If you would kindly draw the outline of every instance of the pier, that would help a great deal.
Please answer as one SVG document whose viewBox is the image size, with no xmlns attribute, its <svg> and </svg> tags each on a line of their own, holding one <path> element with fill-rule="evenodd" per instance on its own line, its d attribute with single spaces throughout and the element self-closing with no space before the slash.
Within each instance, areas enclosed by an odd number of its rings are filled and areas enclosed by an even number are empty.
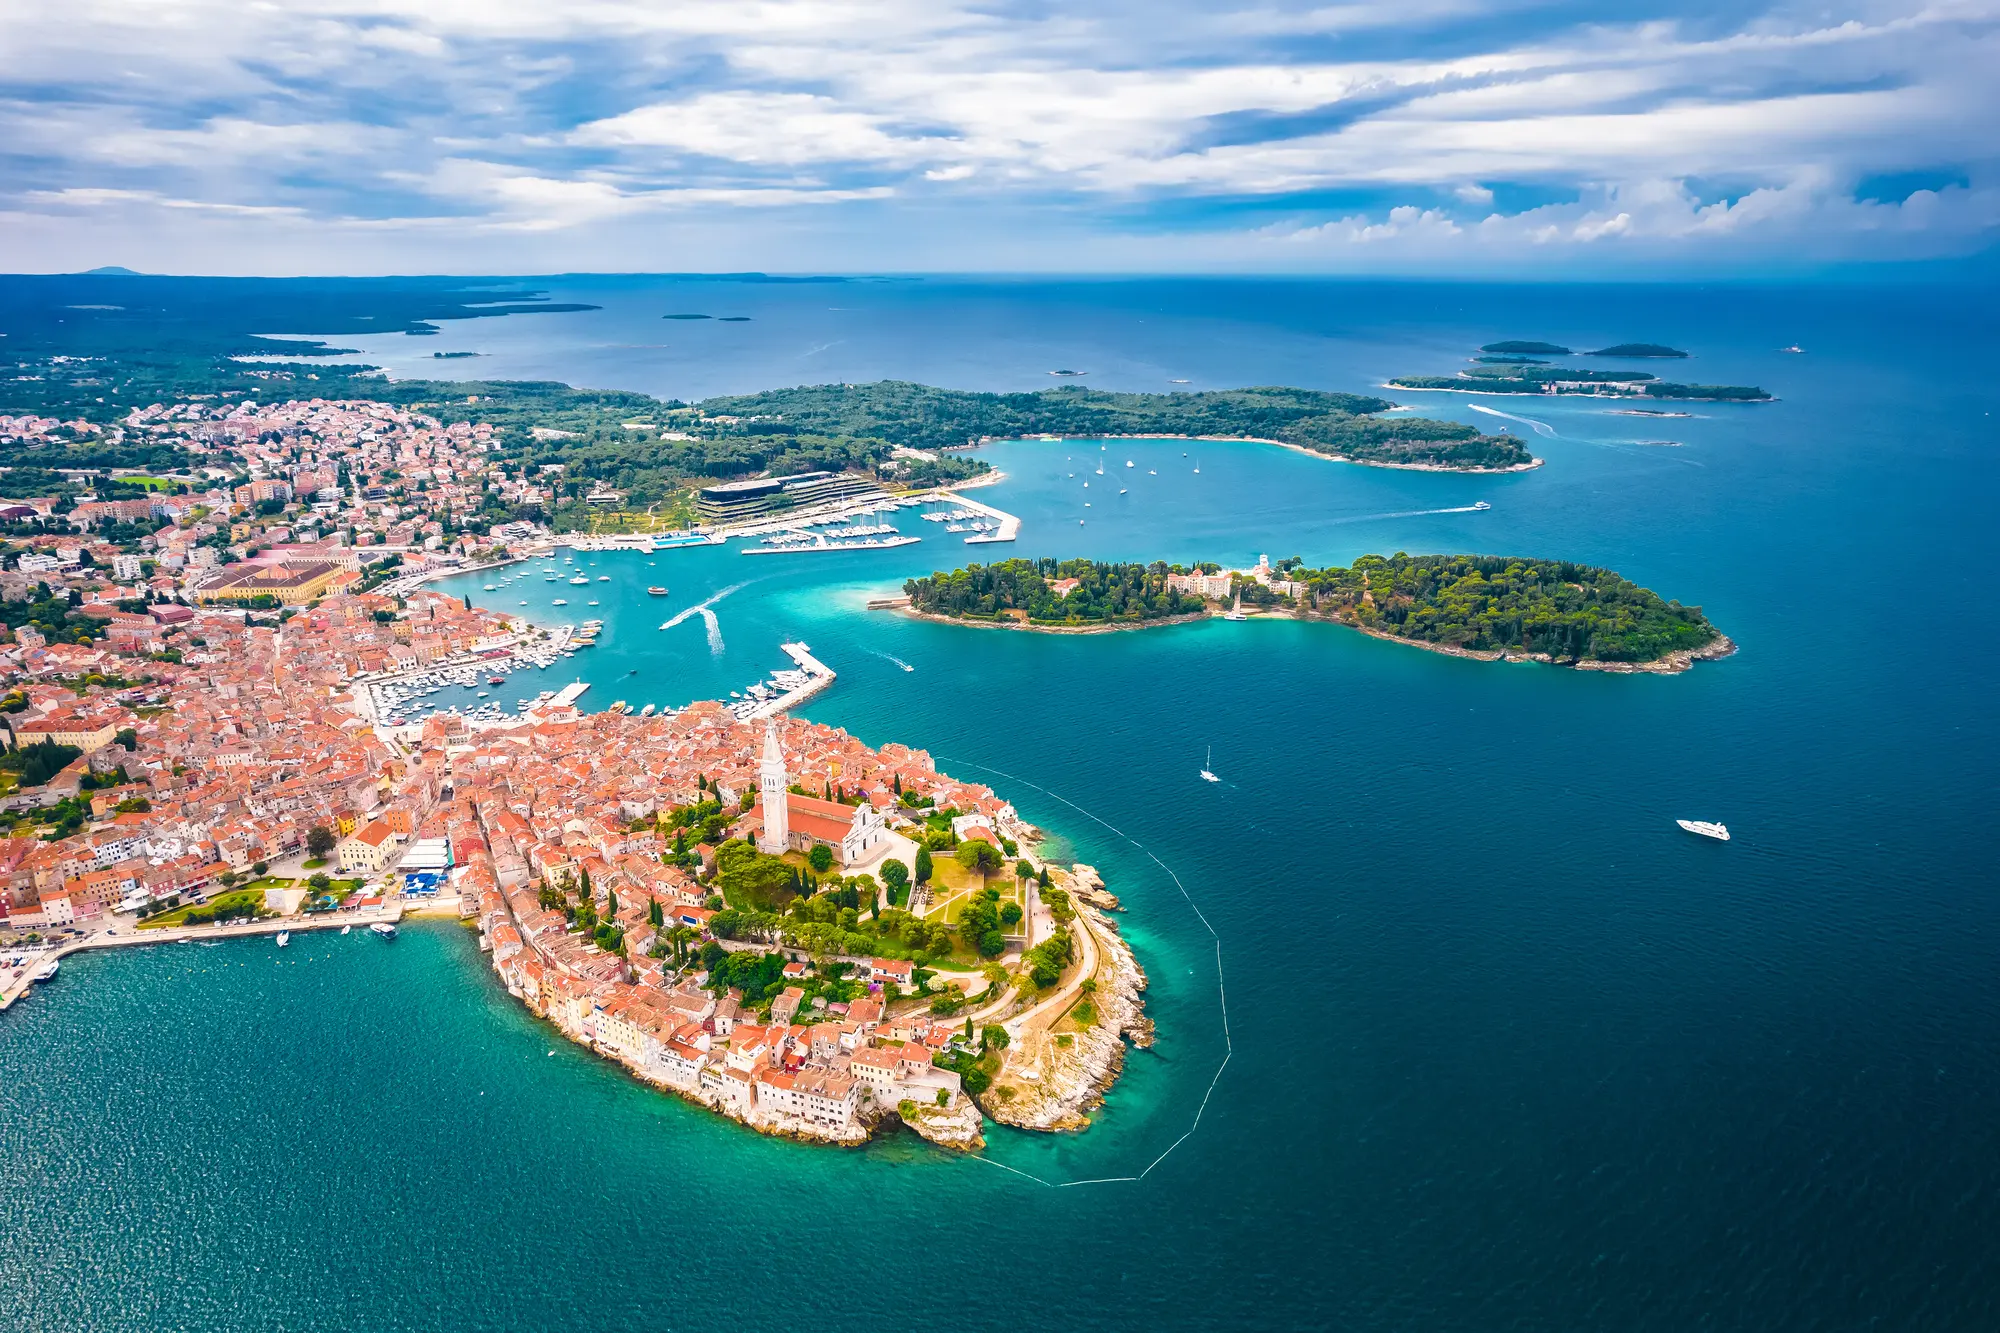
<svg viewBox="0 0 2000 1333">
<path fill-rule="evenodd" d="M 997 521 L 999 525 L 995 531 L 974 534 L 964 538 L 965 544 L 1010 543 L 1017 539 L 1022 521 L 1016 516 L 955 492 L 939 491 L 933 498 L 941 502 L 951 503 L 971 512 Z"/>
<path fill-rule="evenodd" d="M 782 649 L 805 675 L 806 680 L 781 694 L 762 702 L 742 715 L 744 721 L 756 721 L 792 709 L 832 684 L 837 677 L 836 673 L 813 656 L 805 642 L 781 644 Z"/>
</svg>

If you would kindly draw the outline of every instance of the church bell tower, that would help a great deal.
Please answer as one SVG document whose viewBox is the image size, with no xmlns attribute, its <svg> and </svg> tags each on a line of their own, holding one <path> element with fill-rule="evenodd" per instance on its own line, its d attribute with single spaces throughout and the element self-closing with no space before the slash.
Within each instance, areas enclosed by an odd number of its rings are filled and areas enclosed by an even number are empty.
<svg viewBox="0 0 2000 1333">
<path fill-rule="evenodd" d="M 768 719 L 763 753 L 759 767 L 759 780 L 762 827 L 758 842 L 760 850 L 770 854 L 780 854 L 788 848 L 788 799 L 786 767 L 779 738 L 778 718 Z"/>
</svg>

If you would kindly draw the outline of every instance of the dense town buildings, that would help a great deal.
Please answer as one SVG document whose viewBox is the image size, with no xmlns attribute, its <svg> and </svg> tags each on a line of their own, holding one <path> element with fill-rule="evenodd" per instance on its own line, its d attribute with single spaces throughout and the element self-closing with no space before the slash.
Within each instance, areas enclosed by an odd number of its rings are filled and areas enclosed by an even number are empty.
<svg viewBox="0 0 2000 1333">
<path fill-rule="evenodd" d="M 0 502 L 15 515 L 0 574 L 4 732 L 11 784 L 0 804 L 14 836 L 0 839 L 0 933 L 17 941 L 44 932 L 99 931 L 261 880 L 268 868 L 313 866 L 360 883 L 321 900 L 364 904 L 408 886 L 454 893 L 511 993 L 565 1032 L 655 1083 L 764 1130 L 838 1142 L 860 1141 L 886 1112 L 914 1103 L 977 1129 L 958 1075 L 932 1058 L 967 1037 L 958 1023 L 922 1014 L 909 959 L 843 959 L 844 1000 L 792 983 L 755 1003 L 715 986 L 685 943 L 704 939 L 717 910 L 714 848 L 678 849 L 658 816 L 709 799 L 728 811 L 729 834 L 792 855 L 826 847 L 839 867 L 860 872 L 915 855 L 904 793 L 919 793 L 992 829 L 1015 818 L 995 792 L 939 775 L 925 753 L 892 744 L 875 751 L 841 731 L 781 717 L 758 728 L 712 702 L 654 719 L 544 706 L 494 723 L 443 715 L 395 727 L 363 706 L 371 679 L 439 664 L 483 662 L 536 632 L 531 625 L 420 588 L 414 574 L 507 555 L 509 544 L 547 540 L 528 524 L 497 530 L 473 522 L 488 486 L 525 496 L 535 483 L 487 476 L 489 432 L 369 403 L 226 404 L 136 408 L 114 433 L 173 442 L 216 465 L 147 483 L 138 497 L 28 496 Z M 616 927 L 615 947 L 551 906 L 550 894 L 576 893 L 580 908 Z M 843 793 L 840 801 L 791 792 L 790 775 L 810 773 Z M 8 418 L 0 432 L 38 439 L 64 423 Z M 295 911 L 304 892 L 272 890 L 277 907 Z M 784 980 L 808 980 L 802 950 Z"/>
</svg>

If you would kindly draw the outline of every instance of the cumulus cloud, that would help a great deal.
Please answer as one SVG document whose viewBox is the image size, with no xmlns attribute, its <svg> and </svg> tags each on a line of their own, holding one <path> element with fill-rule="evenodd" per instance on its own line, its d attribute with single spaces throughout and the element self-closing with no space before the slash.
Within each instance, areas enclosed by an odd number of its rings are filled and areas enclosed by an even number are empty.
<svg viewBox="0 0 2000 1333">
<path fill-rule="evenodd" d="M 1396 261 L 1609 263 L 1619 256 L 1891 257 L 1977 250 L 1999 234 L 2000 0 L 1847 0 L 1837 9 L 1755 0 L 1725 20 L 1708 6 L 1620 24 L 1533 0 L 1356 0 L 1343 4 L 1110 0 L 1087 11 L 971 0 L 592 0 L 305 0 L 251 7 L 219 0 L 76 0 L 63 6 L 16 6 L 0 20 L 11 56 L 0 103 L 0 211 L 22 263 L 61 263 L 76 243 L 182 245 L 185 232 L 143 222 L 198 211 L 299 239 L 367 234 L 366 264 L 407 268 L 420 239 L 446 228 L 483 233 L 520 264 L 644 263 L 664 226 L 694 237 L 696 214 L 737 213 L 744 243 L 769 238 L 765 267 L 893 266 L 919 251 L 961 268 L 1019 262 L 1015 246 L 1047 227 L 1081 263 L 1350 263 Z M 815 251 L 811 223 L 863 209 L 876 250 Z M 620 253 L 612 243 L 645 222 L 647 245 Z"/>
</svg>

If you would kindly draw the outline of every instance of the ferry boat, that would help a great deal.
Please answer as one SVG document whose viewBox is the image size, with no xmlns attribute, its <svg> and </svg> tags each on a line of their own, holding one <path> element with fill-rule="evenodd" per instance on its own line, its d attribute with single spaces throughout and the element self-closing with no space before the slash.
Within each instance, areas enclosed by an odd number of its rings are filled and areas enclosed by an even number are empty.
<svg viewBox="0 0 2000 1333">
<path fill-rule="evenodd" d="M 654 585 L 647 587 L 646 591 L 649 595 L 656 596 L 667 596 L 669 591 L 665 586 Z"/>
<path fill-rule="evenodd" d="M 369 928 L 371 932 L 384 939 L 394 939 L 397 933 L 396 927 L 393 923 L 383 922 L 375 922 Z"/>
<path fill-rule="evenodd" d="M 290 933 L 287 931 L 280 931 L 276 937 L 276 945 L 281 948 L 288 946 L 290 939 Z"/>
<path fill-rule="evenodd" d="M 1679 827 L 1688 832 L 1701 836 L 1726 842 L 1730 840 L 1731 836 L 1726 826 L 1718 822 L 1680 819 L 1676 821 Z"/>
<path fill-rule="evenodd" d="M 59 970 L 59 960 L 51 959 L 48 963 L 32 974 L 31 981 L 35 983 L 45 983 L 55 978 Z"/>
</svg>

